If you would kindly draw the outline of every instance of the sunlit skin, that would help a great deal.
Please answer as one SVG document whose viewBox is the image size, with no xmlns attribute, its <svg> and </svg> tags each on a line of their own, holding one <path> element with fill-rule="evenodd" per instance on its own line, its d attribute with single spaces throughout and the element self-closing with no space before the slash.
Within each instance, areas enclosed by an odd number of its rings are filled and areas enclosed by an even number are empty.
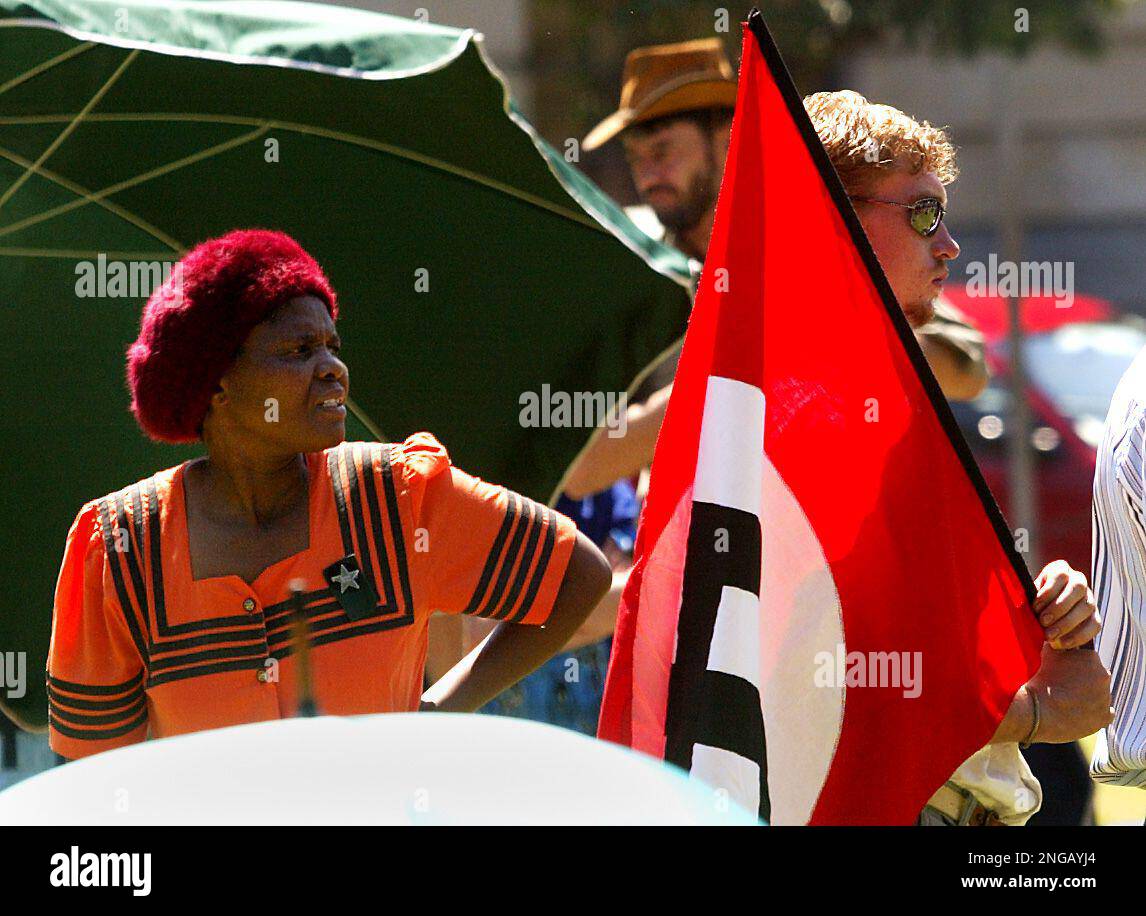
<svg viewBox="0 0 1146 916">
<path fill-rule="evenodd" d="M 190 463 L 185 474 L 193 574 L 198 578 L 234 573 L 251 582 L 264 568 L 307 547 L 307 467 L 303 455 L 332 447 L 344 440 L 346 408 L 341 405 L 349 391 L 349 371 L 339 357 L 341 342 L 324 302 L 313 295 L 290 299 L 251 331 L 213 397 L 202 431 L 208 457 Z M 330 398 L 340 402 L 338 407 L 322 406 Z"/>
<path fill-rule="evenodd" d="M 920 235 L 910 226 L 908 210 L 898 206 L 854 200 L 856 211 L 899 305 L 913 328 L 920 328 L 934 316 L 935 302 L 949 273 L 949 263 L 959 256 L 960 248 L 948 229 L 946 219 L 929 239 Z M 873 178 L 857 196 L 911 204 L 923 198 L 936 197 L 947 207 L 946 188 L 934 172 L 924 171 L 913 174 L 905 169 L 892 169 Z"/>
<path fill-rule="evenodd" d="M 710 240 L 721 176 L 724 170 L 729 143 L 730 123 L 721 126 L 709 136 L 695 122 L 679 119 L 658 127 L 648 134 L 626 131 L 621 138 L 636 190 L 642 202 L 651 207 L 663 225 L 675 232 L 677 246 L 689 256 L 703 260 Z"/>
<path fill-rule="evenodd" d="M 323 300 L 311 295 L 291 299 L 251 331 L 229 371 L 222 377 L 204 427 L 215 441 L 240 442 L 249 453 L 264 452 L 268 457 L 323 450 L 338 444 L 345 438 L 346 407 L 329 408 L 321 404 L 331 398 L 343 403 L 349 392 L 349 371 L 339 356 L 342 342 Z M 277 404 L 277 418 L 268 423 L 268 402 Z"/>
</svg>

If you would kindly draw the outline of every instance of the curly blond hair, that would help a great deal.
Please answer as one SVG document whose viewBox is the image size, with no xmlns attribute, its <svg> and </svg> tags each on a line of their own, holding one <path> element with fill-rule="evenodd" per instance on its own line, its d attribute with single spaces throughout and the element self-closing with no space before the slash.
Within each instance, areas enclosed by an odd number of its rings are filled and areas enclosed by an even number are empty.
<svg viewBox="0 0 1146 916">
<path fill-rule="evenodd" d="M 843 90 L 834 92 L 819 92 L 803 98 L 804 106 L 831 161 L 849 194 L 865 193 L 871 179 L 883 172 L 902 166 L 914 174 L 923 171 L 934 172 L 944 185 L 954 181 L 958 174 L 955 162 L 955 149 L 944 130 L 916 120 L 893 106 L 872 103 L 855 91 Z"/>
</svg>

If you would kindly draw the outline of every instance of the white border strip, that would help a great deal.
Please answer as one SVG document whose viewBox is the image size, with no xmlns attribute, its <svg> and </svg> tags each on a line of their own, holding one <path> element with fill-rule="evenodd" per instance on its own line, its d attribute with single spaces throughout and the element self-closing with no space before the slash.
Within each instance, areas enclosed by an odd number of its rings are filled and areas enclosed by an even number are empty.
<svg viewBox="0 0 1146 916">
<path fill-rule="evenodd" d="M 43 28 L 63 33 L 78 40 L 127 49 L 136 49 L 174 56 L 187 57 L 238 64 L 272 66 L 288 69 L 305 70 L 335 76 L 376 81 L 406 78 L 435 72 L 444 68 L 460 56 L 470 42 L 481 38 L 472 28 L 463 30 L 448 53 L 429 65 L 397 71 L 367 71 L 277 57 L 244 55 L 122 38 L 70 28 L 52 20 L 35 18 L 0 19 L 0 28 Z"/>
</svg>

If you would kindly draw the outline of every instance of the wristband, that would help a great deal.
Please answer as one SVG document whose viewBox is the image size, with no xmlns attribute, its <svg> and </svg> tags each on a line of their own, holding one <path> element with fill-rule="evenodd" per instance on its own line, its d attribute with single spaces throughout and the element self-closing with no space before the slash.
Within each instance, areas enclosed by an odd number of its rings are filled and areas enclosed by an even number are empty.
<svg viewBox="0 0 1146 916">
<path fill-rule="evenodd" d="M 1019 744 L 1022 749 L 1028 749 L 1033 742 L 1040 723 L 1040 710 L 1037 695 L 1034 691 L 1027 690 L 1032 702 L 1033 716 L 1033 722 L 1030 730 L 1025 739 Z"/>
</svg>

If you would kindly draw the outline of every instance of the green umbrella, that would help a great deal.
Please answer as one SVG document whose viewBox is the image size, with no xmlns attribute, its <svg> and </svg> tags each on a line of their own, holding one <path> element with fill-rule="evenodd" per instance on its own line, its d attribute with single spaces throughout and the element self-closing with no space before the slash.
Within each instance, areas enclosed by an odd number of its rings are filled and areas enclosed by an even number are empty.
<svg viewBox="0 0 1146 916">
<path fill-rule="evenodd" d="M 345 357 L 351 367 L 355 438 L 400 438 L 423 428 L 438 434 L 459 466 L 542 500 L 551 500 L 567 467 L 591 434 L 587 428 L 522 426 L 523 393 L 623 391 L 683 333 L 689 307 L 687 265 L 680 254 L 645 237 L 604 194 L 540 138 L 516 110 L 475 33 L 333 6 L 271 2 L 144 2 L 140 0 L 0 0 L 0 300 L 12 367 L 0 429 L 7 514 L 0 565 L 7 586 L 0 616 L 0 651 L 26 651 L 30 683 L 24 697 L 0 696 L 15 718 L 38 727 L 46 721 L 42 678 L 52 593 L 67 528 L 81 504 L 195 453 L 148 443 L 134 426 L 123 381 L 123 350 L 136 334 L 140 305 L 169 264 L 197 242 L 238 226 L 284 229 L 317 257 L 341 295 Z"/>
</svg>

